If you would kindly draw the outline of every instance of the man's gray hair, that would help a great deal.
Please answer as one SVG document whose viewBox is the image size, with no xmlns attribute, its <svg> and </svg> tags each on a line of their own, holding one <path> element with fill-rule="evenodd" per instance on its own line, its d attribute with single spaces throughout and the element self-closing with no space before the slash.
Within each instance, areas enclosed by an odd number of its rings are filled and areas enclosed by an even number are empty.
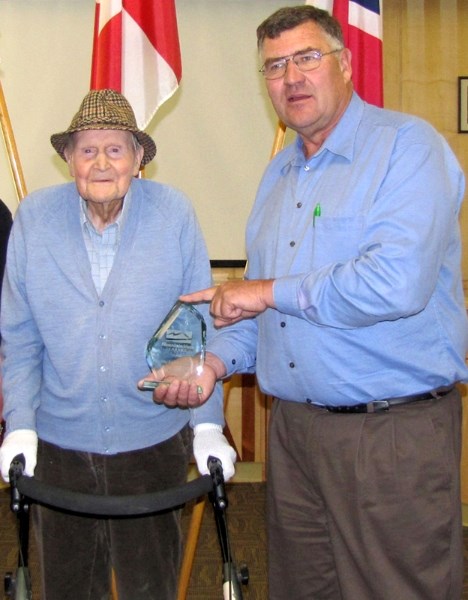
<svg viewBox="0 0 468 600">
<path fill-rule="evenodd" d="M 311 21 L 315 23 L 330 37 L 337 42 L 340 47 L 345 47 L 342 29 L 340 23 L 326 11 L 310 5 L 301 5 L 293 7 L 285 7 L 278 10 L 262 22 L 257 29 L 257 46 L 260 51 L 265 38 L 274 39 L 278 37 L 285 31 Z"/>
</svg>

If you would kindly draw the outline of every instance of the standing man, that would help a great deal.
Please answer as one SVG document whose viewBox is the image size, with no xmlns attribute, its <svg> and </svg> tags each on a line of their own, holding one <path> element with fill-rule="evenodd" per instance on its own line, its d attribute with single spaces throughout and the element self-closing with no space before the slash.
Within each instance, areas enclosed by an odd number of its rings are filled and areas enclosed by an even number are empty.
<svg viewBox="0 0 468 600">
<path fill-rule="evenodd" d="M 422 119 L 368 105 L 352 90 L 352 54 L 344 46 L 339 23 L 324 11 L 304 5 L 280 9 L 258 26 L 257 34 L 263 74 L 272 103 L 280 119 L 299 136 L 270 162 L 263 177 L 246 231 L 248 266 L 245 282 L 232 282 L 183 297 L 187 301 L 209 301 L 216 326 L 223 327 L 210 345 L 209 364 L 197 384 L 210 391 L 215 381 L 238 371 L 255 370 L 262 391 L 274 397 L 270 421 L 268 467 L 269 600 L 460 600 L 462 588 L 463 564 L 459 476 L 461 423 L 461 404 L 456 382 L 468 380 L 465 358 L 468 336 L 460 268 L 461 247 L 458 218 L 464 191 L 464 176 L 446 141 Z M 169 405 L 198 405 L 196 389 L 174 382 L 168 389 L 155 391 L 155 398 Z"/>
<path fill-rule="evenodd" d="M 51 136 L 52 146 L 67 163 L 74 182 L 30 193 L 17 210 L 9 245 L 0 324 L 3 337 L 6 436 L 0 451 L 0 468 L 6 481 L 12 457 L 23 452 L 26 460 L 25 472 L 51 484 L 89 494 L 127 495 L 158 491 L 185 483 L 191 451 L 191 427 L 195 428 L 194 454 L 202 472 L 206 473 L 209 453 L 221 459 L 226 479 L 233 475 L 235 454 L 222 434 L 223 416 L 222 394 L 219 387 L 203 407 L 191 410 L 155 406 L 149 394 L 137 389 L 137 382 L 146 371 L 144 354 L 147 341 L 181 294 L 212 281 L 206 249 L 194 211 L 184 195 L 168 186 L 134 177 L 156 154 L 155 142 L 137 127 L 132 108 L 122 95 L 111 90 L 89 91 L 67 131 Z M 35 506 L 34 519 L 41 562 L 44 600 L 108 600 L 112 567 L 115 573 L 119 600 L 171 600 L 175 599 L 181 554 L 180 510 L 126 519 L 92 518 Z"/>
</svg>

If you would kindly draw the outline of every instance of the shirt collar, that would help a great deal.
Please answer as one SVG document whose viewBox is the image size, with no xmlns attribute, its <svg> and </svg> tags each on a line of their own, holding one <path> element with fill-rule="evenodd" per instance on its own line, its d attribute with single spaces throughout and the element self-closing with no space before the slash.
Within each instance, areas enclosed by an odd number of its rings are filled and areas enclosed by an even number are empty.
<svg viewBox="0 0 468 600">
<path fill-rule="evenodd" d="M 128 216 L 129 207 L 131 203 L 131 187 L 128 191 L 124 198 L 122 208 L 115 222 L 110 225 L 116 225 L 120 231 L 127 220 Z M 81 222 L 83 226 L 91 227 L 94 231 L 95 229 L 89 217 L 88 212 L 88 207 L 86 202 L 80 195 L 80 208 Z"/>
<path fill-rule="evenodd" d="M 324 151 L 328 151 L 334 154 L 342 156 L 351 162 L 354 155 L 355 136 L 361 120 L 364 109 L 364 101 L 354 92 L 348 106 L 336 126 L 316 153 L 308 159 L 305 158 L 303 150 L 303 143 L 299 135 L 296 137 L 292 157 L 290 154 L 290 159 L 283 167 L 283 169 L 292 166 L 303 167 Z"/>
</svg>

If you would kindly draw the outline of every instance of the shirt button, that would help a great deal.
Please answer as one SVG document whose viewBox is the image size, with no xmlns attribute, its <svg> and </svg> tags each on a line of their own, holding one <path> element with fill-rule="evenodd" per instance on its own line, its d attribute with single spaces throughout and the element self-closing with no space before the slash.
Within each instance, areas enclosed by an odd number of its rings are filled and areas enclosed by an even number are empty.
<svg viewBox="0 0 468 600">
<path fill-rule="evenodd" d="M 295 368 L 295 366 L 294 362 L 290 362 L 289 365 L 290 368 Z"/>
<path fill-rule="evenodd" d="M 302 206 L 302 202 L 298 202 L 296 206 L 298 207 L 296 208 L 301 208 Z"/>
<path fill-rule="evenodd" d="M 107 336 L 104 334 L 100 334 L 99 337 L 100 340 L 105 340 Z"/>
<path fill-rule="evenodd" d="M 294 247 L 296 243 L 294 242 L 296 241 L 291 241 L 289 245 L 291 246 L 289 247 Z"/>
<path fill-rule="evenodd" d="M 280 323 L 280 325 L 282 328 L 286 327 L 286 323 L 284 321 Z"/>
<path fill-rule="evenodd" d="M 105 372 L 107 370 L 105 366 L 103 365 L 102 364 L 99 368 L 101 372 Z"/>
<path fill-rule="evenodd" d="M 232 361 L 232 365 L 235 365 L 236 363 L 236 359 L 232 359 L 231 363 Z"/>
<path fill-rule="evenodd" d="M 304 168 L 304 172 L 305 170 L 306 172 L 310 170 L 310 168 L 307 164 Z"/>
<path fill-rule="evenodd" d="M 100 302 L 99 300 L 99 306 L 102 307 L 103 307 L 105 303 L 103 303 L 105 302 L 101 300 Z"/>
<path fill-rule="evenodd" d="M 306 403 L 311 404 L 312 404 L 312 400 L 308 398 L 306 399 Z"/>
</svg>

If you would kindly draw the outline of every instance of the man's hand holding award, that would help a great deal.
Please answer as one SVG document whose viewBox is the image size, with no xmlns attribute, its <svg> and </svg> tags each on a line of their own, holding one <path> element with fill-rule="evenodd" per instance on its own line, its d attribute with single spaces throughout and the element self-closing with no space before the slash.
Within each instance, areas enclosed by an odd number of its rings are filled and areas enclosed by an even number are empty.
<svg viewBox="0 0 468 600">
<path fill-rule="evenodd" d="M 157 403 L 163 403 L 169 406 L 195 407 L 204 403 L 210 394 L 216 382 L 216 374 L 212 368 L 205 364 L 206 340 L 206 326 L 203 316 L 193 305 L 178 301 L 173 307 L 149 341 L 146 350 L 146 358 L 151 371 L 151 376 L 139 382 L 139 390 L 153 390 L 153 400 Z"/>
</svg>

